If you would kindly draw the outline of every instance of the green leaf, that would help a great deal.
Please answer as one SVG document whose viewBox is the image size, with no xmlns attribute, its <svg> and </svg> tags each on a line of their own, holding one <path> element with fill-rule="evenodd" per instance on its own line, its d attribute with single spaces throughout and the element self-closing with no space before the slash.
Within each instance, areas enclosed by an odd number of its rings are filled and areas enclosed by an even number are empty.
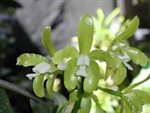
<svg viewBox="0 0 150 113">
<path fill-rule="evenodd" d="M 142 98 L 141 98 L 133 91 L 130 92 L 126 94 L 124 94 L 123 98 L 126 99 L 126 100 L 134 113 L 141 113 L 142 109 L 142 107 L 143 103 Z"/>
<path fill-rule="evenodd" d="M 127 100 L 126 99 L 122 97 L 121 102 L 121 112 L 119 113 L 133 113 L 132 110 L 132 109 Z"/>
<path fill-rule="evenodd" d="M 115 38 L 116 41 L 124 41 L 133 35 L 138 28 L 139 24 L 139 18 L 136 16 L 135 16 L 130 23 L 126 29 Z"/>
<path fill-rule="evenodd" d="M 64 82 L 65 86 L 69 91 L 74 89 L 77 85 L 78 81 L 78 76 L 77 78 L 76 73 L 79 68 L 79 67 L 76 66 L 77 59 L 75 58 L 74 58 L 70 60 L 69 61 L 65 70 L 64 75 Z"/>
<path fill-rule="evenodd" d="M 13 113 L 12 107 L 11 107 L 8 96 L 7 95 L 5 90 L 1 88 L 0 89 L 0 113 Z"/>
<path fill-rule="evenodd" d="M 88 74 L 88 75 L 84 80 L 84 87 L 83 85 L 84 90 L 86 93 L 90 93 L 96 89 L 100 78 L 100 73 L 98 64 L 94 61 L 92 60 L 90 60 L 90 66 L 86 68 L 86 70 Z"/>
<path fill-rule="evenodd" d="M 81 18 L 79 22 L 78 29 L 78 37 L 79 49 L 81 54 L 88 54 L 91 48 L 92 43 L 93 39 L 94 27 L 94 23 L 91 15 L 87 14 L 84 14 Z"/>
<path fill-rule="evenodd" d="M 137 49 L 132 47 L 124 47 L 123 50 L 125 51 L 135 64 L 140 64 L 141 66 L 145 66 L 148 62 L 149 60 L 144 53 Z"/>
<path fill-rule="evenodd" d="M 74 58 L 78 56 L 79 56 L 79 54 L 77 50 L 77 49 L 72 46 L 68 46 L 66 47 L 64 48 L 66 49 L 60 50 L 54 54 L 55 55 L 51 58 L 54 64 L 58 64 L 62 62 L 64 58 L 71 58 L 69 57 Z"/>
<path fill-rule="evenodd" d="M 17 58 L 17 62 L 16 65 L 21 65 L 25 67 L 30 66 L 35 66 L 40 63 L 45 62 L 49 63 L 49 61 L 44 57 L 38 54 L 32 54 L 34 53 L 28 54 L 30 53 L 25 53 L 21 55 Z"/>
<path fill-rule="evenodd" d="M 47 50 L 51 57 L 54 55 L 55 51 L 55 49 L 52 42 L 51 34 L 51 30 L 50 26 L 47 26 L 44 30 L 42 36 L 42 42 L 44 46 Z"/>
<path fill-rule="evenodd" d="M 42 96 L 43 98 L 45 94 L 44 87 L 44 80 L 45 82 L 44 77 L 46 75 L 40 75 L 36 77 L 33 82 L 33 88 L 34 92 L 37 96 L 41 98 Z"/>
<path fill-rule="evenodd" d="M 145 91 L 134 89 L 136 90 L 132 90 L 132 92 L 136 93 L 142 100 L 143 104 L 149 104 L 150 102 L 150 93 Z"/>
<path fill-rule="evenodd" d="M 117 85 L 121 84 L 126 77 L 126 72 L 127 72 L 126 68 L 123 64 L 119 64 L 121 65 L 119 66 L 115 75 L 114 80 L 115 84 Z"/>
</svg>

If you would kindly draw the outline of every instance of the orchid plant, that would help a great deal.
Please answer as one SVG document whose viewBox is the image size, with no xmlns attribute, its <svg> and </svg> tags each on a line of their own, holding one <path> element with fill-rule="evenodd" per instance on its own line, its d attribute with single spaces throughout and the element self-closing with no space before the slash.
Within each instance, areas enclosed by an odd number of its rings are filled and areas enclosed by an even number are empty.
<svg viewBox="0 0 150 113">
<path fill-rule="evenodd" d="M 29 74 L 25 75 L 31 80 L 33 80 L 33 89 L 36 95 L 40 98 L 46 96 L 45 87 L 50 99 L 52 96 L 54 81 L 58 74 L 61 74 L 64 78 L 64 84 L 66 88 L 70 93 L 69 100 L 60 107 L 57 111 L 57 113 L 67 112 L 70 113 L 90 113 L 92 100 L 96 103 L 96 108 L 95 113 L 106 113 L 107 111 L 103 109 L 98 101 L 97 96 L 93 92 L 97 90 L 100 90 L 119 97 L 121 102 L 120 113 L 140 113 L 142 110 L 142 106 L 146 104 L 150 103 L 150 93 L 135 89 L 135 87 L 150 79 L 150 75 L 142 81 L 129 86 L 122 91 L 118 91 L 102 87 L 98 85 L 100 79 L 104 79 L 105 81 L 110 77 L 113 79 L 115 84 L 118 85 L 122 83 L 126 77 L 127 69 L 133 70 L 129 63 L 131 61 L 139 65 L 144 66 L 148 63 L 148 59 L 144 53 L 137 49 L 126 45 L 125 41 L 134 34 L 137 29 L 139 25 L 139 20 L 137 16 L 134 17 L 128 26 L 124 31 L 117 35 L 117 36 L 111 43 L 109 47 L 106 51 L 100 49 L 96 49 L 92 50 L 93 37 L 94 31 L 94 24 L 93 17 L 88 14 L 84 14 L 81 18 L 78 25 L 78 42 L 79 48 L 77 49 L 72 46 L 68 46 L 62 50 L 56 51 L 52 43 L 51 36 L 51 29 L 49 26 L 44 29 L 42 36 L 42 41 L 44 46 L 47 50 L 50 56 L 50 60 L 46 59 L 45 57 L 38 54 L 30 53 L 25 53 L 21 55 L 17 58 L 17 65 L 21 65 L 25 67 L 30 66 L 34 66 L 32 70 L 34 73 Z M 99 62 L 106 62 L 106 69 L 105 76 L 101 76 L 100 71 Z M 65 66 L 62 70 L 58 67 L 63 63 L 65 63 Z M 64 59 L 67 59 L 66 62 L 64 62 Z M 43 85 L 46 84 L 46 86 Z"/>
</svg>

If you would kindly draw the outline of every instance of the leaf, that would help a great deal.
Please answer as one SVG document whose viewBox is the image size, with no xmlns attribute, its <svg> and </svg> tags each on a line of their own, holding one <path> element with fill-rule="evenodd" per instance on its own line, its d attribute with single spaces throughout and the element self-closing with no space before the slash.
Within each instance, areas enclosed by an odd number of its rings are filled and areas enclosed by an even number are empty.
<svg viewBox="0 0 150 113">
<path fill-rule="evenodd" d="M 91 48 L 92 43 L 93 39 L 94 27 L 94 23 L 91 15 L 87 14 L 84 14 L 81 18 L 79 22 L 78 29 L 78 37 L 79 49 L 81 54 L 88 54 Z"/>
<path fill-rule="evenodd" d="M 142 99 L 143 103 L 144 104 L 149 104 L 150 102 L 150 93 L 145 91 L 139 90 L 135 89 L 137 90 L 133 90 L 131 91 L 135 93 Z"/>
<path fill-rule="evenodd" d="M 139 18 L 136 16 L 135 16 L 130 23 L 126 29 L 115 38 L 115 41 L 124 41 L 133 35 L 138 28 L 139 24 Z"/>
<path fill-rule="evenodd" d="M 143 104 L 142 98 L 141 98 L 133 91 L 130 92 L 126 94 L 123 94 L 125 95 L 121 98 L 127 99 L 126 100 L 134 113 L 141 113 Z"/>
<path fill-rule="evenodd" d="M 53 63 L 58 64 L 62 62 L 64 58 L 71 58 L 69 57 L 73 58 L 77 57 L 79 54 L 77 50 L 77 49 L 72 46 L 69 46 L 65 47 L 65 49 L 61 50 L 60 50 L 54 54 L 55 55 L 51 58 L 53 62 Z"/>
<path fill-rule="evenodd" d="M 132 47 L 124 47 L 123 49 L 129 56 L 135 64 L 140 64 L 141 66 L 145 66 L 148 62 L 149 60 L 144 53 L 137 49 Z"/>
<path fill-rule="evenodd" d="M 1 88 L 0 89 L 0 113 L 13 113 L 13 111 L 11 105 L 9 101 L 9 99 L 7 95 L 5 90 Z"/>
<path fill-rule="evenodd" d="M 121 84 L 126 77 L 126 71 L 127 73 L 126 67 L 122 64 L 120 64 L 119 68 L 118 68 L 116 73 L 114 79 L 115 84 L 117 85 Z"/>
<path fill-rule="evenodd" d="M 65 86 L 69 91 L 74 89 L 77 85 L 78 81 L 78 78 L 75 73 L 76 73 L 79 68 L 76 66 L 77 59 L 75 58 L 74 58 L 70 60 L 69 61 L 65 70 L 64 75 L 64 84 Z"/>
<path fill-rule="evenodd" d="M 35 66 L 40 63 L 45 62 L 49 63 L 49 61 L 44 57 L 38 54 L 30 53 L 32 54 L 26 53 L 25 53 L 21 55 L 17 58 L 17 62 L 16 65 L 21 65 L 25 67 L 30 66 Z"/>
<path fill-rule="evenodd" d="M 42 42 L 44 46 L 47 50 L 51 57 L 54 55 L 55 51 L 55 49 L 52 43 L 51 33 L 51 29 L 50 26 L 47 26 L 44 30 L 42 36 Z"/>
<path fill-rule="evenodd" d="M 91 60 L 90 61 L 90 65 L 91 66 L 87 67 L 86 72 L 87 70 L 88 75 L 84 80 L 84 84 L 83 88 L 86 93 L 90 93 L 96 89 L 100 78 L 100 73 L 98 65 L 95 61 Z"/>
<path fill-rule="evenodd" d="M 132 110 L 132 109 L 127 100 L 122 97 L 121 102 L 121 112 L 119 113 L 133 113 Z"/>
<path fill-rule="evenodd" d="M 33 88 L 34 92 L 37 96 L 41 98 L 42 96 L 43 98 L 45 94 L 44 87 L 44 80 L 45 82 L 44 77 L 46 75 L 40 75 L 36 77 L 33 82 Z"/>
</svg>

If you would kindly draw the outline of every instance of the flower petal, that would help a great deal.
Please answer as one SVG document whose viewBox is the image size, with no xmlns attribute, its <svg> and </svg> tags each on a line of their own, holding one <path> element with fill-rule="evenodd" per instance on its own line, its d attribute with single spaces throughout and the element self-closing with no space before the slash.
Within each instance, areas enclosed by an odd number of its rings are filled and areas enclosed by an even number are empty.
<svg viewBox="0 0 150 113">
<path fill-rule="evenodd" d="M 76 72 L 76 75 L 80 76 L 87 77 L 88 75 L 86 71 L 86 66 L 80 66 L 79 70 Z"/>
<path fill-rule="evenodd" d="M 33 72 L 43 74 L 49 71 L 51 66 L 50 65 L 50 64 L 43 62 L 39 64 L 33 68 Z"/>
<path fill-rule="evenodd" d="M 82 65 L 87 66 L 89 67 L 90 65 L 90 60 L 88 56 L 86 55 L 80 55 L 77 60 L 77 66 L 82 66 L 80 65 L 84 66 Z"/>
<path fill-rule="evenodd" d="M 33 73 L 29 74 L 27 74 L 26 77 L 27 77 L 31 80 L 35 77 L 39 76 L 39 74 Z"/>
</svg>

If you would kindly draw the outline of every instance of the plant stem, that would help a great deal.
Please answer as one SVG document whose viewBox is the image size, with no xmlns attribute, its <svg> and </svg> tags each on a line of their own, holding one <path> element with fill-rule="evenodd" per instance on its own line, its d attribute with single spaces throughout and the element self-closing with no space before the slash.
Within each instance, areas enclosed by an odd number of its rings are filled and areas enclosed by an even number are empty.
<svg viewBox="0 0 150 113">
<path fill-rule="evenodd" d="M 76 101 L 73 108 L 72 113 L 77 113 L 80 108 L 80 106 L 82 98 L 84 91 L 83 90 L 83 86 L 84 78 L 82 76 L 81 81 L 81 83 L 80 81 L 78 85 L 77 96 L 78 100 Z"/>
<path fill-rule="evenodd" d="M 99 86 L 98 85 L 97 89 L 101 90 L 110 94 L 112 94 L 112 95 L 121 97 L 122 96 L 122 92 L 111 90 L 112 89 L 103 88 Z"/>
<path fill-rule="evenodd" d="M 5 88 L 3 89 L 7 89 L 20 94 L 24 96 L 34 100 L 42 104 L 47 104 L 47 103 L 43 101 L 44 100 L 38 98 L 31 93 L 25 89 L 12 83 L 5 81 L 1 79 L 0 80 L 0 87 Z M 52 100 L 51 99 L 49 104 L 53 106 L 54 106 L 54 104 Z"/>
</svg>

